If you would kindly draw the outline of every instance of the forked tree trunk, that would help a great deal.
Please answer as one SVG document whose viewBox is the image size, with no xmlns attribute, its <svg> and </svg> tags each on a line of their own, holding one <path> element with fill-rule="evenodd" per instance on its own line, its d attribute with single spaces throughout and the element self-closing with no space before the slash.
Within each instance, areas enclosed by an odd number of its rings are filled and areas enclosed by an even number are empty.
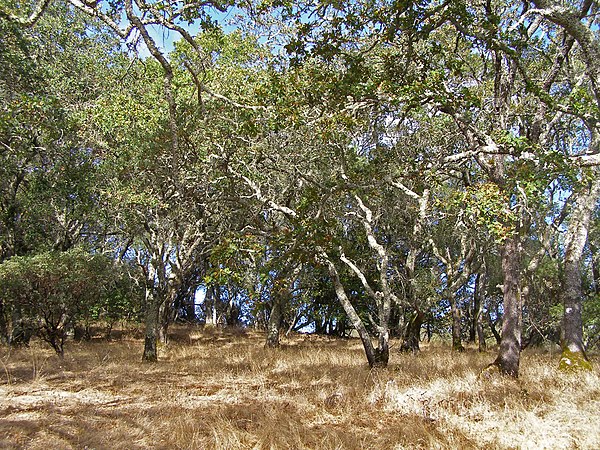
<svg viewBox="0 0 600 450">
<path fill-rule="evenodd" d="M 488 310 L 486 316 L 488 323 L 488 324 L 493 335 L 497 345 L 499 345 L 501 341 L 501 337 L 496 328 L 497 321 L 496 323 L 492 320 L 490 311 Z"/>
<path fill-rule="evenodd" d="M 327 263 L 334 285 L 336 295 L 348 317 L 352 325 L 357 332 L 360 338 L 370 367 L 386 367 L 389 360 L 389 332 L 380 333 L 378 343 L 378 348 L 374 347 L 367 329 L 347 296 L 336 269 L 332 262 L 327 259 Z"/>
<path fill-rule="evenodd" d="M 590 220 L 600 192 L 600 179 L 596 179 L 585 191 L 580 193 L 576 199 L 573 213 L 567 231 L 565 241 L 565 259 L 561 293 L 564 310 L 561 341 L 562 347 L 562 353 L 559 368 L 563 370 L 573 370 L 582 369 L 591 370 L 591 364 L 586 355 L 583 342 L 583 326 L 581 313 L 583 294 L 580 268 L 582 256 L 587 239 Z"/>
<path fill-rule="evenodd" d="M 434 253 L 439 260 L 445 267 L 447 285 L 442 294 L 444 298 L 447 298 L 450 304 L 452 317 L 452 347 L 453 351 L 465 351 L 462 344 L 461 315 L 460 306 L 458 300 L 458 290 L 467 283 L 472 272 L 476 254 L 475 246 L 469 240 L 467 235 L 464 233 L 460 240 L 460 255 L 458 259 L 453 260 L 450 249 L 446 247 L 445 254 L 439 250 L 431 238 L 430 241 Z"/>
<path fill-rule="evenodd" d="M 519 235 L 506 238 L 501 251 L 502 265 L 502 271 L 504 276 L 503 287 L 503 303 L 504 311 L 499 352 L 498 356 L 493 364 L 497 365 L 501 373 L 517 378 L 519 373 L 520 354 L 521 348 L 522 308 L 520 290 L 520 271 L 521 261 L 520 240 Z"/>
<path fill-rule="evenodd" d="M 411 352 L 415 354 L 419 352 L 420 346 L 419 347 L 421 328 L 425 317 L 424 313 L 417 309 L 408 322 L 404 332 L 403 341 L 400 350 L 402 352 Z"/>
</svg>

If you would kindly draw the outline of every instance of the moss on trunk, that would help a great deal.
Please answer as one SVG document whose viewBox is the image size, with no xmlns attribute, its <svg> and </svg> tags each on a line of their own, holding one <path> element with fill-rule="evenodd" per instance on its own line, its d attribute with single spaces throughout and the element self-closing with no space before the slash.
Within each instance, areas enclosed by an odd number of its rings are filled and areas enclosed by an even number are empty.
<svg viewBox="0 0 600 450">
<path fill-rule="evenodd" d="M 584 352 L 575 352 L 566 347 L 564 347 L 562 353 L 561 358 L 559 364 L 559 370 L 564 372 L 591 371 L 592 369 L 592 364 L 587 358 Z"/>
</svg>

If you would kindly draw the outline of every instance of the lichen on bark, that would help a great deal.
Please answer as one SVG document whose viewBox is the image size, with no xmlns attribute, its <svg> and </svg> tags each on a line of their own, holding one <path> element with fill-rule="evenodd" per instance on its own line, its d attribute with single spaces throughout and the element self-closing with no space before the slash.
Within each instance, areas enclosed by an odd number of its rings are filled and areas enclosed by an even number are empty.
<svg viewBox="0 0 600 450">
<path fill-rule="evenodd" d="M 565 372 L 592 371 L 592 364 L 587 358 L 584 352 L 574 352 L 568 348 L 564 348 L 562 352 L 561 358 L 559 364 L 559 370 Z"/>
</svg>

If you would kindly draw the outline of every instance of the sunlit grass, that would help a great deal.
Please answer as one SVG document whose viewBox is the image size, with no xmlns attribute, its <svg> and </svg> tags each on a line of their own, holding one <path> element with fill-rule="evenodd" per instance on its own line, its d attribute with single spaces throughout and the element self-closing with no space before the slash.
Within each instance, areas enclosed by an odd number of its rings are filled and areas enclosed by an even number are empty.
<svg viewBox="0 0 600 450">
<path fill-rule="evenodd" d="M 56 357 L 40 343 L 34 342 L 30 349 L 0 349 L 0 448 L 87 448 L 280 449 L 549 448 L 600 448 L 600 377 L 596 358 L 594 372 L 576 375 L 557 372 L 558 355 L 540 351 L 527 351 L 523 354 L 520 380 L 505 379 L 497 375 L 480 376 L 481 371 L 494 357 L 493 352 L 481 354 L 472 349 L 455 354 L 442 344 L 423 345 L 423 352 L 416 356 L 393 353 L 390 366 L 383 370 L 369 371 L 359 341 L 297 336 L 286 339 L 281 349 L 266 350 L 260 333 L 175 327 L 172 342 L 162 349 L 158 364 L 141 363 L 142 339 L 130 334 L 115 342 L 95 341 L 68 345 L 64 361 Z"/>
</svg>

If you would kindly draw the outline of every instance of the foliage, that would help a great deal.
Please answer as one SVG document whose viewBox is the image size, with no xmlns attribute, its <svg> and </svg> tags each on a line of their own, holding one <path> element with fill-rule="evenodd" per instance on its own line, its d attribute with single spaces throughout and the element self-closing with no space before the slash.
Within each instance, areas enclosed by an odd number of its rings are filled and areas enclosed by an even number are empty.
<svg viewBox="0 0 600 450">
<path fill-rule="evenodd" d="M 58 354 L 62 355 L 64 342 L 69 330 L 77 324 L 106 315 L 111 319 L 125 317 L 135 304 L 135 292 L 132 288 L 128 272 L 105 256 L 91 254 L 81 249 L 74 249 L 64 252 L 48 252 L 30 256 L 16 256 L 0 264 L 0 288 L 2 303 L 9 318 L 14 311 L 18 311 L 20 319 L 25 321 L 40 333 L 41 337 L 49 343 Z"/>
<path fill-rule="evenodd" d="M 596 178 L 598 126 L 598 59 L 597 19 L 589 2 L 572 2 L 547 11 L 552 2 L 535 1 L 536 9 L 511 1 L 466 2 L 228 2 L 93 2 L 39 3 L 41 15 L 31 20 L 15 16 L 17 9 L 35 13 L 35 5 L 3 0 L 0 9 L 0 262 L 7 281 L 0 304 L 0 332 L 23 320 L 48 322 L 44 332 L 59 352 L 68 326 L 143 314 L 150 343 L 184 307 L 195 317 L 195 294 L 200 288 L 218 293 L 221 311 L 243 311 L 247 325 L 266 324 L 279 297 L 285 299 L 282 324 L 291 329 L 301 325 L 345 334 L 350 308 L 370 335 L 387 339 L 388 326 L 396 335 L 408 330 L 409 317 L 427 317 L 428 327 L 444 334 L 448 327 L 448 301 L 454 302 L 455 326 L 473 326 L 473 280 L 476 272 L 491 280 L 484 297 L 491 323 L 507 312 L 498 288 L 510 274 L 498 260 L 508 242 L 517 242 L 510 258 L 519 288 L 527 288 L 527 304 L 514 310 L 529 331 L 537 327 L 544 336 L 556 336 L 568 239 L 584 222 L 575 213 L 581 194 Z M 584 287 L 584 326 L 587 342 L 596 343 L 597 233 L 593 229 L 588 238 L 591 257 L 578 264 L 595 279 Z M 344 290 L 349 300 L 344 309 L 334 296 Z M 236 27 L 225 26 L 224 12 L 235 16 Z M 117 264 L 98 257 L 110 253 Z M 144 308 L 136 302 L 144 290 Z"/>
</svg>

